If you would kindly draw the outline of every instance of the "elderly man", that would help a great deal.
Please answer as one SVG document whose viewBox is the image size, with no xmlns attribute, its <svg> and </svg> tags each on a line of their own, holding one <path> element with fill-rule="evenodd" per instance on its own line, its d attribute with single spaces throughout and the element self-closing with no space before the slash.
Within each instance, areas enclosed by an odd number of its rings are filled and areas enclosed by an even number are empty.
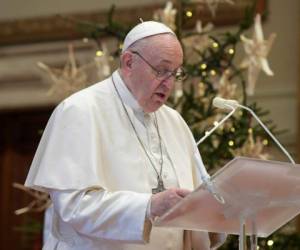
<svg viewBox="0 0 300 250">
<path fill-rule="evenodd" d="M 45 244 L 44 249 L 128 250 L 165 249 L 194 249 L 205 250 L 215 246 L 221 238 L 211 237 L 205 232 L 193 233 L 189 231 L 152 227 L 151 222 L 156 216 L 160 216 L 182 199 L 200 182 L 194 163 L 195 143 L 189 129 L 179 114 L 174 110 L 164 105 L 171 92 L 175 80 L 183 76 L 182 67 L 183 51 L 173 31 L 161 23 L 150 21 L 139 24 L 129 32 L 125 40 L 121 58 L 120 68 L 109 78 L 71 96 L 62 102 L 54 111 L 47 125 L 34 159 L 25 186 L 48 192 L 53 203 L 52 224 L 51 232 Z"/>
</svg>

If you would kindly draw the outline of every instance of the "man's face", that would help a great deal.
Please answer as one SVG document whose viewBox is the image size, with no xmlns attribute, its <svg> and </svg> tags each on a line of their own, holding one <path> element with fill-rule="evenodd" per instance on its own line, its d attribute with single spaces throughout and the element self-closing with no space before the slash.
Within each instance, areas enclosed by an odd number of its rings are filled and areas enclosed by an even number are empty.
<svg viewBox="0 0 300 250">
<path fill-rule="evenodd" d="M 160 35 L 157 35 L 149 38 L 149 46 L 138 51 L 138 53 L 132 53 L 132 70 L 130 80 L 131 84 L 129 85 L 130 90 L 137 100 L 139 104 L 143 109 L 147 113 L 156 111 L 160 107 L 166 102 L 171 93 L 175 80 L 174 76 L 164 77 L 158 77 L 155 69 L 161 72 L 166 72 L 174 71 L 181 66 L 183 58 L 183 53 L 179 42 L 174 36 L 167 34 Z"/>
</svg>

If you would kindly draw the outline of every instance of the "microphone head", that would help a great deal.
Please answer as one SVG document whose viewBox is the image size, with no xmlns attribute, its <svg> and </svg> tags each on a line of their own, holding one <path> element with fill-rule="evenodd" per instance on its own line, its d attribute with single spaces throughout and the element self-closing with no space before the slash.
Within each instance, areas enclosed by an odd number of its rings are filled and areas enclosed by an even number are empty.
<svg viewBox="0 0 300 250">
<path fill-rule="evenodd" d="M 215 97 L 213 100 L 213 106 L 219 108 L 224 109 L 228 109 L 237 108 L 239 104 L 236 100 L 231 100 L 227 99 L 229 100 L 219 97 Z"/>
</svg>

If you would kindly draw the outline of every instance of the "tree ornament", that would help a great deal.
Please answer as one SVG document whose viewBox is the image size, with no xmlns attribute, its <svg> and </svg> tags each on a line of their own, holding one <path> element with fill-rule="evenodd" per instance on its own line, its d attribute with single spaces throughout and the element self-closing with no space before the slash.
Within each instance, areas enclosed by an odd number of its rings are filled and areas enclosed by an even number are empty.
<svg viewBox="0 0 300 250">
<path fill-rule="evenodd" d="M 232 5 L 235 4 L 234 1 L 230 0 L 197 0 L 194 2 L 197 2 L 206 3 L 213 17 L 217 16 L 216 15 L 216 11 L 218 7 L 219 4 L 222 3 L 227 3 Z"/>
<path fill-rule="evenodd" d="M 176 30 L 176 17 L 177 11 L 174 7 L 173 9 L 173 3 L 170 1 L 168 1 L 164 9 L 160 9 L 156 11 L 155 11 L 153 16 L 154 20 L 159 21 L 163 23 L 169 27 L 174 31 Z"/>
<path fill-rule="evenodd" d="M 248 82 L 246 90 L 248 95 L 253 95 L 258 75 L 261 69 L 269 76 L 273 76 L 274 75 L 272 71 L 269 66 L 268 62 L 266 58 L 271 48 L 275 38 L 277 34 L 272 33 L 266 41 L 264 37 L 261 24 L 261 18 L 258 13 L 255 18 L 254 28 L 253 39 L 246 38 L 243 34 L 240 37 L 244 47 L 245 52 L 247 57 L 242 61 L 241 66 L 243 68 L 248 68 Z"/>
<path fill-rule="evenodd" d="M 219 79 L 219 83 L 217 87 L 218 92 L 218 96 L 219 96 L 225 99 L 236 99 L 237 97 L 236 93 L 237 89 L 237 84 L 235 83 L 231 83 L 229 79 L 230 75 L 230 71 L 228 70 L 227 70 L 223 72 L 221 78 Z"/>
<path fill-rule="evenodd" d="M 48 95 L 57 97 L 59 99 L 65 98 L 75 92 L 86 87 L 95 81 L 95 79 L 90 79 L 92 75 L 96 72 L 97 76 L 95 77 L 97 82 L 102 79 L 110 73 L 109 67 L 107 61 L 103 64 L 103 59 L 99 59 L 105 56 L 103 55 L 98 57 L 92 62 L 82 65 L 79 67 L 77 66 L 74 53 L 73 47 L 70 43 L 69 48 L 69 58 L 68 60 L 62 69 L 49 66 L 41 62 L 36 63 L 41 69 L 45 71 L 50 79 L 51 86 L 48 92 Z"/>
<path fill-rule="evenodd" d="M 195 27 L 195 32 L 193 32 L 189 35 L 183 38 L 182 41 L 184 47 L 185 53 L 185 57 L 189 59 L 189 63 L 194 63 L 199 62 L 199 54 L 194 52 L 202 52 L 212 45 L 212 41 L 209 36 L 209 34 L 213 29 L 214 25 L 211 23 L 206 24 L 203 28 L 202 21 L 198 20 Z"/>
<path fill-rule="evenodd" d="M 244 156 L 248 157 L 257 158 L 264 160 L 268 160 L 270 157 L 270 155 L 269 154 L 264 152 L 265 148 L 265 144 L 264 146 L 263 141 L 260 137 L 256 137 L 254 140 L 253 134 L 254 133 L 249 131 L 247 140 L 245 142 L 242 147 L 233 150 L 229 150 L 231 151 L 233 155 L 238 156 Z"/>
</svg>

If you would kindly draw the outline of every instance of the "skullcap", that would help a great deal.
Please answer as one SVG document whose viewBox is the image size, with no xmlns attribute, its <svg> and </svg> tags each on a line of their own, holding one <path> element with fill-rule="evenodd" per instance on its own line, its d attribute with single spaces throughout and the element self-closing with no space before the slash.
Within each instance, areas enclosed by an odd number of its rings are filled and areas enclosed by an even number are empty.
<svg viewBox="0 0 300 250">
<path fill-rule="evenodd" d="M 140 23 L 130 30 L 128 34 L 126 35 L 123 46 L 122 51 L 123 52 L 131 45 L 137 41 L 150 36 L 166 33 L 170 33 L 174 35 L 176 34 L 168 27 L 164 24 L 159 22 L 153 21 L 146 21 L 141 23 Z"/>
</svg>

